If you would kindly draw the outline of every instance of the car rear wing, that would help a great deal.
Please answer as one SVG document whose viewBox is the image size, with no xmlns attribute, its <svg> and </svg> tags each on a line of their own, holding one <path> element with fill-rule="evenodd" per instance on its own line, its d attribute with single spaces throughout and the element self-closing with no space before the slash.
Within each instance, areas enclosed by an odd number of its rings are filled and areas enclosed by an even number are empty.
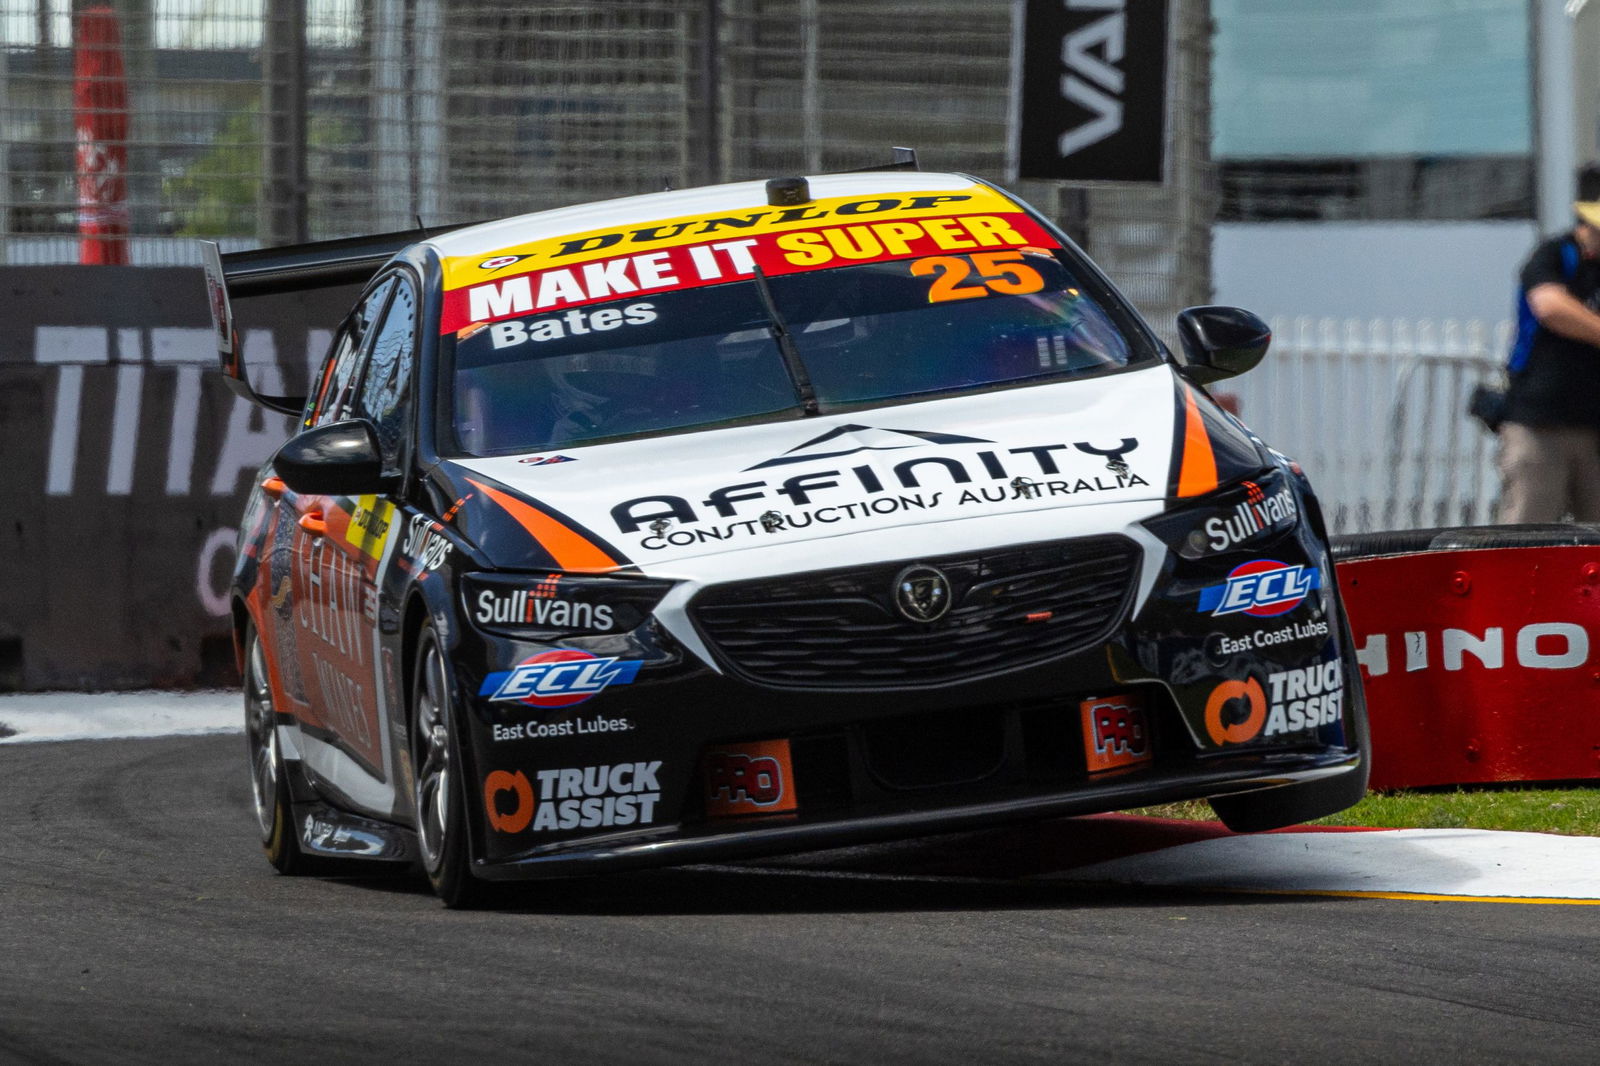
<svg viewBox="0 0 1600 1066">
<path fill-rule="evenodd" d="M 895 146 L 891 149 L 892 159 L 891 163 L 851 168 L 847 170 L 829 173 L 856 173 L 890 171 L 916 171 L 920 170 L 915 148 Z"/>
<path fill-rule="evenodd" d="M 475 223 L 465 223 L 223 254 L 217 242 L 201 241 L 202 259 L 221 372 L 230 390 L 250 401 L 276 411 L 297 415 L 304 406 L 305 397 L 262 395 L 249 384 L 232 309 L 232 298 L 299 292 L 307 290 L 364 284 L 393 256 L 410 245 Z"/>
</svg>

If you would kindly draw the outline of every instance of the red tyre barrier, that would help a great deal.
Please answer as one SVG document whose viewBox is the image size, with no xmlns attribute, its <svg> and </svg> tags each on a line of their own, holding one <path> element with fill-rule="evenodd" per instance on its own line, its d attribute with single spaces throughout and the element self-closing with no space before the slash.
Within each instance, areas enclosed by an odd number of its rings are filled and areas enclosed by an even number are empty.
<svg viewBox="0 0 1600 1066">
<path fill-rule="evenodd" d="M 1455 784 L 1600 779 L 1600 545 L 1434 550 L 1338 562 L 1336 571 L 1353 630 L 1369 708 L 1373 748 L 1372 789 Z"/>
</svg>

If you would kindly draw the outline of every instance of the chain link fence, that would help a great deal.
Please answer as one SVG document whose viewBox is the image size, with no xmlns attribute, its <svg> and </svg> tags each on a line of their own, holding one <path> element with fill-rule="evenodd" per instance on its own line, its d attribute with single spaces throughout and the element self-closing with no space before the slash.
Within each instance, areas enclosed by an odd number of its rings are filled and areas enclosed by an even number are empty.
<svg viewBox="0 0 1600 1066">
<path fill-rule="evenodd" d="M 59 0 L 0 0 L 0 264 L 69 263 L 79 259 L 73 94 L 75 21 L 89 6 L 112 9 L 120 26 L 130 114 L 126 159 L 130 262 L 149 266 L 197 263 L 192 237 L 221 238 L 232 248 L 478 219 L 672 187 L 884 163 L 893 144 L 918 147 L 923 166 L 1003 179 L 1014 11 L 1011 3 L 958 0 L 638 0 L 578 3 L 495 0 Z M 1175 0 L 1171 179 L 1160 188 L 1022 183 L 1017 189 L 1084 243 L 1164 333 L 1179 307 L 1208 300 L 1215 181 L 1208 155 L 1210 35 L 1207 0 Z"/>
<path fill-rule="evenodd" d="M 1345 533 L 1490 523 L 1495 520 L 1500 488 L 1494 464 L 1495 438 L 1466 412 L 1473 387 L 1502 383 L 1512 321 L 1273 319 L 1273 351 L 1256 371 L 1216 386 L 1237 399 L 1243 419 L 1273 445 L 1301 462 L 1320 496 L 1330 533 Z"/>
</svg>

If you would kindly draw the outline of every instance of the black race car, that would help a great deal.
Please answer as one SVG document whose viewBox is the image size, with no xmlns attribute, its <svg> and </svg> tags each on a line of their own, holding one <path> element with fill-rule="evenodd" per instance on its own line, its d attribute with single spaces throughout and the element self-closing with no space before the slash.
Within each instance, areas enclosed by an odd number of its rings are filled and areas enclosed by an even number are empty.
<svg viewBox="0 0 1600 1066">
<path fill-rule="evenodd" d="M 1197 307 L 1180 315 L 1181 358 L 1167 350 L 1101 273 L 1045 218 L 999 189 L 968 176 L 901 169 L 744 183 L 639 196 L 453 229 L 217 256 L 208 268 L 225 374 L 240 393 L 301 416 L 300 428 L 262 471 L 244 518 L 233 596 L 256 806 L 267 856 L 281 872 L 314 871 L 328 859 L 418 860 L 447 904 L 470 903 L 484 882 L 740 857 L 1203 796 L 1235 830 L 1266 829 L 1337 811 L 1363 795 L 1368 763 L 1364 705 L 1316 499 L 1298 465 L 1264 445 L 1206 394 L 1205 384 L 1254 366 L 1270 342 L 1262 321 L 1235 308 Z M 228 293 L 366 281 L 308 398 L 256 396 L 238 354 Z"/>
</svg>

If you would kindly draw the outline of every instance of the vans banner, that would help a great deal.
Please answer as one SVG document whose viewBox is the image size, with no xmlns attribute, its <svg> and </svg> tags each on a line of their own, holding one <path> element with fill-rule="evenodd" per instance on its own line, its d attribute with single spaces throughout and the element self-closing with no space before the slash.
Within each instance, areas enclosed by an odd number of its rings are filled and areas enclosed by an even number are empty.
<svg viewBox="0 0 1600 1066">
<path fill-rule="evenodd" d="M 1012 157 L 1017 178 L 1080 181 L 1163 182 L 1166 171 L 1169 51 L 1169 5 L 1167 0 L 1025 0 L 1013 61 L 1016 65 Z"/>
</svg>

